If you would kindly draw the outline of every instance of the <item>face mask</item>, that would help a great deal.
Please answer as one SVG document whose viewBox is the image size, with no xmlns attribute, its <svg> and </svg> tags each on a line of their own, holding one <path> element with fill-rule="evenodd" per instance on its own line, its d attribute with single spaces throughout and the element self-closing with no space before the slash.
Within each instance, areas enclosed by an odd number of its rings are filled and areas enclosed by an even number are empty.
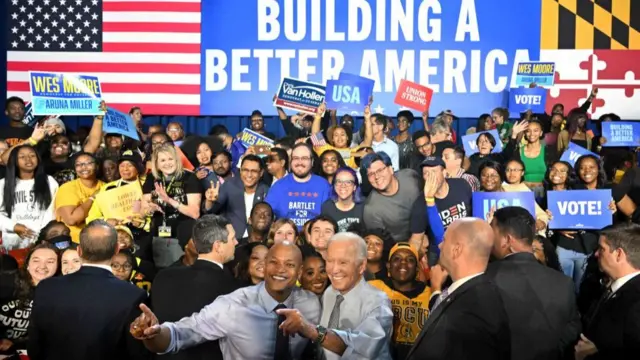
<svg viewBox="0 0 640 360">
<path fill-rule="evenodd" d="M 52 244 L 57 248 L 61 250 L 65 250 L 69 248 L 72 242 L 72 240 L 70 236 L 66 235 L 59 235 L 54 237 L 47 240 L 47 242 L 51 243 Z"/>
</svg>

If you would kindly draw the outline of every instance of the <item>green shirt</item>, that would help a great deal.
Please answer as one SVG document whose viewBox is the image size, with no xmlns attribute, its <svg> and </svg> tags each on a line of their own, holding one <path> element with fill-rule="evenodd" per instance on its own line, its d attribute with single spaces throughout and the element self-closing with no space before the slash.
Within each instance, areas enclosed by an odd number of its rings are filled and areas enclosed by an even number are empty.
<svg viewBox="0 0 640 360">
<path fill-rule="evenodd" d="M 505 120 L 502 125 L 495 126 L 500 136 L 500 138 L 503 143 L 507 143 L 510 136 L 511 136 L 513 124 Z"/>
</svg>

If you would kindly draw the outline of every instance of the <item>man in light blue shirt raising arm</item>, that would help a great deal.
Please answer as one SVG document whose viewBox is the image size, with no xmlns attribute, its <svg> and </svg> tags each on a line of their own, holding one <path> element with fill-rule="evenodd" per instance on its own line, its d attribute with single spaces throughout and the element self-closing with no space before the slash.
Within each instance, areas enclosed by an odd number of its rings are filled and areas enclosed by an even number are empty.
<svg viewBox="0 0 640 360">
<path fill-rule="evenodd" d="M 390 360 L 389 344 L 392 331 L 393 314 L 390 301 L 386 294 L 365 282 L 363 275 L 366 268 L 367 245 L 360 236 L 352 233 L 344 232 L 336 234 L 330 239 L 326 259 L 326 270 L 332 284 L 323 295 L 323 310 L 320 322 L 311 319 L 297 309 L 289 309 L 277 310 L 278 314 L 284 315 L 288 318 L 280 326 L 286 333 L 292 335 L 299 334 L 319 345 L 322 358 L 327 360 L 348 359 L 365 359 Z"/>
<path fill-rule="evenodd" d="M 316 295 L 296 287 L 296 282 L 302 271 L 302 254 L 296 245 L 285 242 L 273 246 L 266 257 L 265 281 L 255 286 L 240 289 L 230 294 L 218 297 L 215 301 L 190 317 L 186 317 L 177 322 L 159 324 L 155 315 L 144 304 L 140 305 L 143 312 L 131 325 L 130 330 L 135 338 L 143 341 L 148 350 L 159 354 L 172 353 L 205 342 L 219 339 L 221 351 L 224 359 L 292 359 L 300 359 L 302 353 L 309 340 L 301 337 L 289 337 L 277 328 L 285 320 L 285 316 L 279 316 L 275 311 L 279 309 L 295 309 L 312 321 L 317 322 L 320 317 L 321 305 Z"/>
</svg>

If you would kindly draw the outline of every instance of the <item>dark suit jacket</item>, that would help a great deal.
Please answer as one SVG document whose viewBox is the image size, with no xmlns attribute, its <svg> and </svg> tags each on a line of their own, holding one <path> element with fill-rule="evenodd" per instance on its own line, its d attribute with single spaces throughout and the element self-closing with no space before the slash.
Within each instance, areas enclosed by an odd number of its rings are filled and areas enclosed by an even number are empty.
<svg viewBox="0 0 640 360">
<path fill-rule="evenodd" d="M 581 327 L 579 314 L 577 309 L 574 285 L 570 278 L 559 272 L 539 263 L 531 253 L 516 253 L 501 260 L 490 263 L 486 272 L 487 277 L 499 288 L 510 323 L 512 358 L 520 360 L 551 360 L 572 357 L 574 346 L 579 338 Z"/>
<path fill-rule="evenodd" d="M 170 267 L 159 272 L 152 285 L 151 298 L 152 309 L 161 323 L 167 321 L 174 322 L 191 315 L 210 304 L 219 296 L 231 293 L 239 287 L 234 278 L 214 263 L 204 260 L 197 260 L 192 266 L 178 267 Z M 157 357 L 158 359 L 185 360 L 210 359 L 223 359 L 218 341 L 212 341 L 181 351 L 176 354 L 169 354 Z"/>
<path fill-rule="evenodd" d="M 238 175 L 224 182 L 220 188 L 218 200 L 214 203 L 212 208 L 207 211 L 210 213 L 221 214 L 227 218 L 231 223 L 236 233 L 237 239 L 241 239 L 247 227 L 247 218 L 245 210 L 244 193 L 244 185 Z M 259 181 L 253 201 L 253 204 L 265 200 L 269 186 Z"/>
<path fill-rule="evenodd" d="M 508 320 L 498 291 L 494 285 L 488 281 L 485 275 L 480 275 L 466 282 L 458 288 L 444 301 L 431 312 L 412 348 L 407 356 L 407 360 L 426 360 L 479 359 L 504 360 L 510 359 L 510 338 Z"/>
<path fill-rule="evenodd" d="M 586 358 L 590 360 L 605 360 L 609 359 L 624 360 L 636 359 L 640 358 L 640 275 L 633 278 L 616 291 L 608 300 L 601 304 L 589 323 L 585 325 L 584 335 L 596 345 L 598 353 Z"/>
<path fill-rule="evenodd" d="M 117 279 L 111 272 L 100 268 L 83 266 L 77 273 L 48 279 L 41 282 L 36 288 L 29 328 L 28 353 L 31 360 L 107 360 L 148 359 L 152 356 L 144 347 L 142 342 L 136 340 L 130 335 L 129 328 L 132 321 L 140 314 L 139 305 L 147 300 L 146 292 L 127 282 Z"/>
</svg>

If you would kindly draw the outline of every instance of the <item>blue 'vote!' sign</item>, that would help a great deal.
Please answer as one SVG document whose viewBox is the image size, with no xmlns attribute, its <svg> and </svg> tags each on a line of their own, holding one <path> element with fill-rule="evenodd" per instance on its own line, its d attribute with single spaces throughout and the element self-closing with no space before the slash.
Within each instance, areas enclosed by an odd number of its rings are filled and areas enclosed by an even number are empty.
<svg viewBox="0 0 640 360">
<path fill-rule="evenodd" d="M 492 153 L 497 153 L 502 152 L 503 149 L 499 134 L 497 130 L 493 129 L 494 130 L 484 131 L 477 133 L 463 136 L 462 140 L 466 156 L 468 157 L 478 152 L 477 139 L 482 133 L 489 133 L 493 136 L 496 143 L 495 147 L 493 148 Z"/>
<path fill-rule="evenodd" d="M 640 145 L 640 122 L 626 122 L 620 121 L 612 122 L 608 121 L 606 122 L 602 122 L 602 136 L 607 140 L 603 146 L 608 147 L 634 147 Z"/>
<path fill-rule="evenodd" d="M 560 159 L 562 161 L 568 162 L 573 167 L 578 158 L 584 155 L 592 155 L 599 159 L 599 155 L 598 155 L 582 147 L 571 142 L 570 141 L 568 148 L 564 152 Z"/>
<path fill-rule="evenodd" d="M 526 191 L 522 192 L 474 192 L 472 199 L 472 212 L 474 217 L 486 220 L 488 214 L 492 208 L 498 209 L 509 206 L 518 206 L 524 208 L 529 211 L 530 214 L 535 217 L 535 204 L 534 193 L 530 191 Z"/>
<path fill-rule="evenodd" d="M 337 80 L 328 80 L 326 84 L 326 96 L 325 98 L 327 109 L 335 109 L 339 111 L 354 112 L 363 112 L 364 108 L 368 104 L 368 99 L 371 94 L 372 87 L 370 88 L 366 80 L 364 81 L 357 79 L 341 79 Z"/>
<path fill-rule="evenodd" d="M 510 89 L 509 96 L 509 111 L 513 114 L 519 114 L 530 110 L 534 113 L 545 113 L 546 95 L 546 89 L 538 87 L 534 88 L 516 88 Z"/>
<path fill-rule="evenodd" d="M 612 213 L 608 207 L 612 199 L 611 190 L 608 189 L 604 190 L 581 190 L 559 191 L 551 191 L 547 192 L 548 208 L 552 215 L 552 219 L 549 223 L 549 229 L 584 229 L 599 230 L 607 226 L 612 224 Z"/>
</svg>

